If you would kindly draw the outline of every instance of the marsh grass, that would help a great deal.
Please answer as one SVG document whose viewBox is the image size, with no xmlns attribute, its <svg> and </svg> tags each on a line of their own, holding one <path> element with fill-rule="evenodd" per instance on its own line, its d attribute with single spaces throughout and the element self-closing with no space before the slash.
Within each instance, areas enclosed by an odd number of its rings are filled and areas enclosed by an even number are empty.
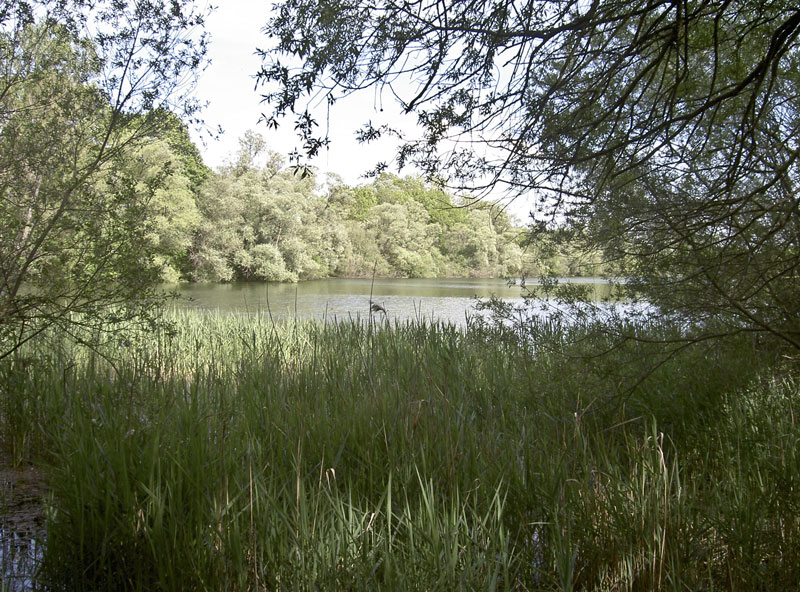
<svg viewBox="0 0 800 592">
<path fill-rule="evenodd" d="M 800 458 L 795 410 L 798 387 L 776 357 L 743 340 L 692 349 L 653 368 L 654 351 L 642 344 L 617 349 L 600 359 L 552 354 L 559 342 L 602 348 L 601 338 L 540 322 L 536 340 L 522 339 L 510 329 L 477 324 L 465 329 L 434 323 L 272 323 L 267 316 L 223 316 L 177 313 L 170 332 L 131 335 L 97 353 L 58 339 L 24 354 L 36 364 L 9 363 L 3 370 L 3 435 L 14 456 L 47 465 L 52 496 L 48 511 L 48 533 L 40 581 L 51 590 L 367 590 L 595 590 L 797 589 L 800 578 Z M 650 375 L 631 391 L 638 372 Z"/>
</svg>

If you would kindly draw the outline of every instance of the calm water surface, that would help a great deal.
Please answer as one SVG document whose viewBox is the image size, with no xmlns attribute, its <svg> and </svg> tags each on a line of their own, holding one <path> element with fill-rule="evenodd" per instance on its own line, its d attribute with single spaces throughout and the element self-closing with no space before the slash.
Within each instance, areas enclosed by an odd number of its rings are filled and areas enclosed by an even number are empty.
<svg viewBox="0 0 800 592">
<path fill-rule="evenodd" d="M 522 302 L 520 286 L 509 286 L 507 281 L 499 279 L 374 279 L 326 279 L 289 284 L 259 282 L 220 284 L 177 284 L 166 287 L 178 290 L 184 298 L 177 306 L 210 311 L 264 313 L 270 312 L 276 318 L 294 316 L 303 319 L 331 320 L 369 317 L 370 299 L 385 308 L 390 321 L 422 318 L 464 324 L 467 317 L 477 314 L 474 307 L 477 300 L 495 296 L 509 302 Z M 565 280 L 591 284 L 596 299 L 608 294 L 608 286 L 601 280 L 590 278 Z"/>
</svg>

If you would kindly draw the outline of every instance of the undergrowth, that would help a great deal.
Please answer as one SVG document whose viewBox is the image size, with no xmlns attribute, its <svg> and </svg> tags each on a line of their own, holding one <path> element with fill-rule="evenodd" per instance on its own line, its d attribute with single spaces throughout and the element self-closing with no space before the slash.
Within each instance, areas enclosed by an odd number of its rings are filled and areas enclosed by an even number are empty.
<svg viewBox="0 0 800 592">
<path fill-rule="evenodd" d="M 39 582 L 51 590 L 797 590 L 800 582 L 800 432 L 796 420 L 797 388 L 789 363 L 743 339 L 690 348 L 678 356 L 659 358 L 658 350 L 642 342 L 604 349 L 603 338 L 540 323 L 537 339 L 522 339 L 510 329 L 476 324 L 466 329 L 420 322 L 393 325 L 289 323 L 274 325 L 267 317 L 179 314 L 172 331 L 128 336 L 97 352 L 54 336 L 34 344 L 2 368 L 2 435 L 14 458 L 45 465 L 49 478 L 47 542 Z M 571 357 L 554 351 L 566 341 L 574 345 Z M 602 358 L 579 354 L 610 348 Z"/>
</svg>

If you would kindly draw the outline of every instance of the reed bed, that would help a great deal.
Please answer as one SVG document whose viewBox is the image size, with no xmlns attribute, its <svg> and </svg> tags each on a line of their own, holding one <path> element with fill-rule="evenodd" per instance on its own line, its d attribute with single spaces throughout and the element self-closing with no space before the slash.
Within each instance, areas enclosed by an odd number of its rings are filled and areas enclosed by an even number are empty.
<svg viewBox="0 0 800 592">
<path fill-rule="evenodd" d="M 174 313 L 170 330 L 133 333 L 93 351 L 54 335 L 3 367 L 2 430 L 5 444 L 19 462 L 33 460 L 48 473 L 47 539 L 38 580 L 47 590 L 798 590 L 800 579 L 800 434 L 794 413 L 799 394 L 788 363 L 744 340 L 694 348 L 655 364 L 659 352 L 644 344 L 627 344 L 598 359 L 577 354 L 603 348 L 602 337 L 540 321 L 525 339 L 509 328 L 476 323 L 464 329 L 436 323 L 272 323 L 267 315 L 227 316 Z M 570 343 L 572 356 L 557 352 Z"/>
</svg>

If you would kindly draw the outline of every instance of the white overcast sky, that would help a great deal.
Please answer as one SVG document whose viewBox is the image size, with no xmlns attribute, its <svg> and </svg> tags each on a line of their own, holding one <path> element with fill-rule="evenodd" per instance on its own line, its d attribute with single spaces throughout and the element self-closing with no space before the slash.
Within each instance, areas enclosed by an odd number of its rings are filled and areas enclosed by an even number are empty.
<svg viewBox="0 0 800 592">
<path fill-rule="evenodd" d="M 261 112 L 269 112 L 269 106 L 263 103 L 254 78 L 261 64 L 255 48 L 267 49 L 269 40 L 262 30 L 267 21 L 272 4 L 272 0 L 225 0 L 210 14 L 206 28 L 211 37 L 209 52 L 211 63 L 200 76 L 196 91 L 197 98 L 209 104 L 202 114 L 208 129 L 222 128 L 224 133 L 216 140 L 202 137 L 197 131 L 192 131 L 193 138 L 202 152 L 207 165 L 216 169 L 237 151 L 239 138 L 250 128 L 266 137 L 268 148 L 286 157 L 299 144 L 294 132 L 292 119 L 284 119 L 277 132 L 258 122 Z M 353 185 L 368 182 L 362 175 L 381 161 L 389 163 L 389 172 L 398 173 L 394 161 L 396 143 L 388 139 L 362 146 L 355 139 L 354 132 L 370 119 L 376 127 L 384 122 L 407 133 L 414 129 L 413 116 L 401 116 L 400 107 L 391 96 L 384 97 L 383 103 L 370 89 L 338 102 L 331 108 L 329 135 L 333 143 L 312 164 L 323 174 L 318 177 L 322 182 L 326 173 L 337 173 L 347 183 Z M 509 210 L 522 220 L 527 219 L 526 200 L 516 200 Z M 323 109 L 317 109 L 318 123 L 326 127 Z M 414 169 L 406 168 L 400 174 L 414 174 Z"/>
<path fill-rule="evenodd" d="M 260 58 L 254 54 L 256 48 L 268 48 L 268 38 L 261 30 L 268 18 L 271 4 L 270 0 L 228 0 L 217 7 L 208 19 L 206 28 L 211 37 L 209 52 L 211 63 L 200 76 L 196 91 L 199 100 L 209 102 L 203 113 L 207 128 L 216 129 L 220 125 L 224 132 L 218 140 L 204 138 L 196 130 L 191 133 L 202 152 L 206 164 L 214 168 L 224 163 L 238 148 L 238 140 L 249 128 L 265 136 L 269 148 L 285 156 L 298 145 L 291 119 L 284 119 L 278 131 L 268 129 L 264 123 L 258 123 L 261 112 L 269 112 L 269 106 L 261 103 L 260 93 L 255 88 L 254 76 L 260 67 Z M 354 131 L 371 118 L 376 124 L 388 121 L 388 112 L 399 112 L 399 107 L 385 104 L 383 113 L 368 90 L 361 94 L 338 103 L 331 108 L 330 135 L 333 144 L 312 163 L 323 172 L 337 173 L 349 184 L 366 182 L 361 175 L 380 161 L 389 161 L 390 165 L 394 154 L 394 144 L 388 141 L 367 146 L 359 145 L 355 140 Z M 323 109 L 316 113 L 322 130 L 326 125 Z M 404 170 L 401 174 L 412 174 L 412 170 Z"/>
</svg>

